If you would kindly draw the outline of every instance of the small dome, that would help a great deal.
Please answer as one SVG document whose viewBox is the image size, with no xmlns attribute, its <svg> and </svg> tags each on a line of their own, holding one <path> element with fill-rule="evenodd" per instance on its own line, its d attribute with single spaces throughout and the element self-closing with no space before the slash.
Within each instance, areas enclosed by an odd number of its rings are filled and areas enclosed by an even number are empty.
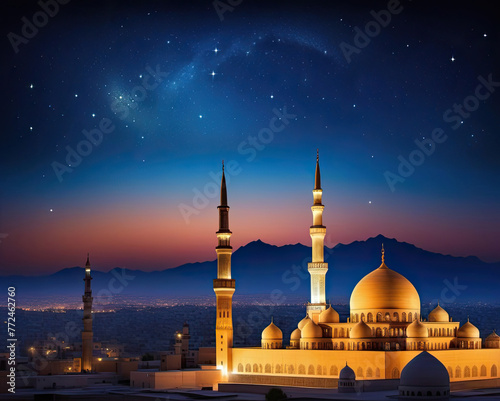
<svg viewBox="0 0 500 401">
<path fill-rule="evenodd" d="M 321 327 L 312 321 L 310 320 L 301 331 L 301 338 L 321 338 L 323 335 L 323 331 Z"/>
<path fill-rule="evenodd" d="M 428 337 L 428 331 L 424 324 L 423 324 L 417 319 L 412 322 L 407 328 L 407 337 L 412 338 L 424 338 Z"/>
<path fill-rule="evenodd" d="M 438 303 L 438 306 L 433 310 L 429 313 L 428 320 L 430 322 L 449 322 L 449 315 Z"/>
<path fill-rule="evenodd" d="M 450 381 L 448 372 L 444 365 L 435 357 L 426 351 L 423 351 L 411 360 L 402 370 L 400 380 L 400 386 L 421 387 L 449 387 Z"/>
<path fill-rule="evenodd" d="M 330 306 L 329 308 L 321 312 L 319 316 L 319 322 L 322 323 L 339 323 L 339 315 L 337 311 L 336 311 Z"/>
<path fill-rule="evenodd" d="M 461 326 L 457 332 L 457 337 L 462 338 L 476 338 L 480 337 L 480 334 L 478 329 L 472 324 L 468 321 L 463 325 Z"/>
<path fill-rule="evenodd" d="M 371 328 L 363 321 L 360 321 L 353 327 L 350 333 L 350 338 L 356 339 L 365 338 L 369 338 L 373 336 Z"/>
<path fill-rule="evenodd" d="M 485 340 L 488 341 L 496 341 L 500 340 L 500 336 L 494 331 L 488 336 L 487 336 Z"/>
<path fill-rule="evenodd" d="M 298 323 L 298 327 L 301 331 L 303 329 L 306 324 L 310 321 L 311 321 L 309 317 L 307 315 Z"/>
<path fill-rule="evenodd" d="M 291 333 L 290 339 L 291 341 L 300 340 L 301 336 L 301 330 L 297 328 Z"/>
<path fill-rule="evenodd" d="M 270 325 L 269 325 L 263 330 L 262 335 L 262 340 L 282 340 L 282 332 L 272 321 Z"/>
<path fill-rule="evenodd" d="M 347 365 L 343 368 L 341 370 L 339 374 L 339 380 L 354 380 L 356 379 L 355 372 L 346 364 Z"/>
</svg>

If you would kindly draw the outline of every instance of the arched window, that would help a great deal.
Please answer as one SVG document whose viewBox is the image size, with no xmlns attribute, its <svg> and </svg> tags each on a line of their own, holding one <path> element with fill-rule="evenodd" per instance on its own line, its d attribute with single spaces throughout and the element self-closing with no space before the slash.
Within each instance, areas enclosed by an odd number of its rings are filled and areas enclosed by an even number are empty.
<svg viewBox="0 0 500 401">
<path fill-rule="evenodd" d="M 238 372 L 243 372 L 243 366 L 240 362 L 240 364 L 238 364 Z"/>
<path fill-rule="evenodd" d="M 482 365 L 480 369 L 480 376 L 483 377 L 487 376 L 487 369 L 485 365 Z"/>
<path fill-rule="evenodd" d="M 387 322 L 391 320 L 390 315 L 387 311 L 385 314 L 385 321 L 387 321 Z"/>
<path fill-rule="evenodd" d="M 406 312 L 403 312 L 402 315 L 402 321 L 405 322 L 406 322 Z"/>
<path fill-rule="evenodd" d="M 359 322 L 359 315 L 357 314 L 355 314 L 355 322 Z"/>
<path fill-rule="evenodd" d="M 497 377 L 498 373 L 497 375 L 497 367 L 494 363 L 494 365 L 492 365 L 491 370 L 491 377 Z"/>
<path fill-rule="evenodd" d="M 365 322 L 365 314 L 363 313 L 361 313 L 361 318 L 360 316 L 361 320 L 361 321 Z"/>
<path fill-rule="evenodd" d="M 358 367 L 356 375 L 357 378 L 359 378 L 363 377 L 363 371 L 361 367 Z"/>
<path fill-rule="evenodd" d="M 399 314 L 396 312 L 394 312 L 393 315 L 393 321 L 394 321 L 398 322 L 399 320 Z"/>
<path fill-rule="evenodd" d="M 251 366 L 250 364 L 246 364 L 245 368 L 245 372 L 251 372 Z"/>
<path fill-rule="evenodd" d="M 382 331 L 380 327 L 377 327 L 376 330 L 376 337 L 381 337 L 382 335 Z"/>
<path fill-rule="evenodd" d="M 375 374 L 376 378 L 380 378 L 380 370 L 377 366 L 376 371 L 376 373 Z"/>
<path fill-rule="evenodd" d="M 409 322 L 413 322 L 412 315 L 412 314 L 410 311 L 408 314 L 408 320 Z"/>
<path fill-rule="evenodd" d="M 370 311 L 370 313 L 368 313 L 367 317 L 367 321 L 369 322 L 373 322 L 373 315 Z"/>
<path fill-rule="evenodd" d="M 455 370 L 455 378 L 461 378 L 461 369 L 458 365 Z"/>
<path fill-rule="evenodd" d="M 392 378 L 394 379 L 398 379 L 399 377 L 399 370 L 396 368 L 395 367 L 392 371 Z"/>
<path fill-rule="evenodd" d="M 308 370 L 308 374 L 310 375 L 314 375 L 314 367 L 313 365 L 309 365 Z"/>
<path fill-rule="evenodd" d="M 449 365 L 447 368 L 450 379 L 453 378 L 453 372 L 451 367 Z"/>
<path fill-rule="evenodd" d="M 337 338 L 338 336 L 338 330 L 336 327 L 334 330 L 334 338 Z"/>
<path fill-rule="evenodd" d="M 281 366 L 282 365 L 279 364 L 275 365 L 275 373 L 281 373 Z"/>
<path fill-rule="evenodd" d="M 253 364 L 253 371 L 254 373 L 258 373 L 258 366 L 257 364 Z"/>
<path fill-rule="evenodd" d="M 288 368 L 288 374 L 294 374 L 294 367 L 293 365 L 289 365 Z"/>
<path fill-rule="evenodd" d="M 464 369 L 464 378 L 470 377 L 470 372 L 471 374 L 469 366 L 466 366 Z"/>
<path fill-rule="evenodd" d="M 368 378 L 372 378 L 373 376 L 373 372 L 371 368 L 369 367 L 368 366 L 366 373 L 366 377 Z"/>
<path fill-rule="evenodd" d="M 382 317 L 382 313 L 380 312 L 378 312 L 377 315 L 377 322 L 381 322 L 383 321 Z"/>
<path fill-rule="evenodd" d="M 298 370 L 298 374 L 305 374 L 305 366 L 302 364 L 300 364 Z"/>
<path fill-rule="evenodd" d="M 272 368 L 270 364 L 269 363 L 265 365 L 265 373 L 272 373 Z"/>
<path fill-rule="evenodd" d="M 472 369 L 472 377 L 477 377 L 478 375 L 478 370 L 477 366 L 473 366 Z"/>
<path fill-rule="evenodd" d="M 333 376 L 338 376 L 338 370 L 337 366 L 333 365 L 335 366 L 331 366 L 330 371 L 330 375 Z"/>
<path fill-rule="evenodd" d="M 340 348 L 339 346 L 340 350 L 344 350 L 344 343 L 342 342 L 340 342 Z"/>
</svg>

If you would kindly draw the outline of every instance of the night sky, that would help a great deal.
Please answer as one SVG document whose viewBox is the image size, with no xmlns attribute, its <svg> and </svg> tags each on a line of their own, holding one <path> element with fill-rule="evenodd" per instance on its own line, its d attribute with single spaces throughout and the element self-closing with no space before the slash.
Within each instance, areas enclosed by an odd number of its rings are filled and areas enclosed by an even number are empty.
<svg viewBox="0 0 500 401">
<path fill-rule="evenodd" d="M 233 249 L 259 238 L 271 244 L 310 243 L 309 232 L 316 151 L 319 147 L 328 247 L 382 234 L 433 251 L 460 256 L 475 255 L 486 261 L 500 261 L 499 173 L 500 67 L 499 28 L 492 2 L 359 2 L 272 2 L 239 1 L 169 2 L 138 2 L 46 1 L 46 12 L 38 2 L 1 1 L 2 50 L 2 121 L 0 219 L 0 274 L 41 274 L 84 263 L 88 250 L 95 268 L 105 270 L 118 266 L 151 271 L 215 258 L 218 195 L 221 161 L 225 159 Z"/>
</svg>

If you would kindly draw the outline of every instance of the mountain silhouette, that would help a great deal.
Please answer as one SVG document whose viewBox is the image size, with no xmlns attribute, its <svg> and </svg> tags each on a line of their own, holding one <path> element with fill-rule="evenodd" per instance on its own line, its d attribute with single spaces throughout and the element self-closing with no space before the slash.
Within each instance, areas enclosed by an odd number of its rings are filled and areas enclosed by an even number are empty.
<svg viewBox="0 0 500 401">
<path fill-rule="evenodd" d="M 378 235 L 363 241 L 356 241 L 349 244 L 338 244 L 333 249 L 325 248 L 325 260 L 329 265 L 326 281 L 326 293 L 330 303 L 347 303 L 354 287 L 359 280 L 381 264 L 381 244 L 385 246 L 385 262 L 388 267 L 405 276 L 416 287 L 422 302 L 440 303 L 498 302 L 498 291 L 500 263 L 486 263 L 475 257 L 457 257 L 426 251 L 408 243 Z M 310 282 L 307 267 L 311 254 L 311 248 L 302 244 L 275 246 L 257 240 L 239 248 L 232 256 L 232 273 L 236 283 L 235 301 L 253 299 L 257 302 L 307 303 L 310 293 Z M 189 263 L 174 268 L 150 272 L 117 268 L 107 272 L 92 270 L 92 286 L 94 298 L 108 299 L 115 294 L 131 296 L 151 296 L 169 299 L 213 296 L 212 281 L 216 276 L 217 264 L 215 260 L 199 263 Z M 70 267 L 49 275 L 35 276 L 4 276 L 0 278 L 4 285 L 15 286 L 18 294 L 40 297 L 47 296 L 80 296 L 83 292 L 84 269 L 80 267 Z"/>
</svg>

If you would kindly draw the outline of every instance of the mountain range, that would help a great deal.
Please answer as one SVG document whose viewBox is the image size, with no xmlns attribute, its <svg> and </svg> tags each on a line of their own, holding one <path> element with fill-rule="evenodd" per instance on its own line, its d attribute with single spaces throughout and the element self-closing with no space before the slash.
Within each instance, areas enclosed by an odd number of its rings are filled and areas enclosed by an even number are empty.
<svg viewBox="0 0 500 401">
<path fill-rule="evenodd" d="M 401 274 L 411 281 L 419 293 L 422 302 L 460 303 L 477 302 L 499 302 L 500 263 L 486 263 L 475 257 L 457 257 L 426 251 L 408 243 L 378 235 L 363 241 L 356 241 L 349 244 L 339 244 L 332 248 L 325 248 L 325 261 L 330 265 L 326 278 L 326 292 L 330 303 L 342 303 L 347 302 L 354 287 L 359 280 L 381 264 L 381 243 L 385 248 L 385 262 L 387 266 Z M 232 254 L 232 273 L 236 283 L 235 301 L 253 299 L 257 302 L 275 302 L 286 303 L 307 302 L 310 294 L 310 284 L 307 263 L 310 259 L 311 248 L 300 244 L 280 246 L 271 245 L 258 240 L 241 247 Z M 164 297 L 166 299 L 214 296 L 211 281 L 216 277 L 217 261 L 213 260 L 200 263 L 190 263 L 164 270 L 149 272 L 116 268 L 106 272 L 92 270 L 92 286 L 94 298 L 100 297 L 101 301 L 111 299 L 111 295 Z M 18 294 L 26 294 L 32 297 L 57 296 L 80 296 L 83 292 L 83 267 L 73 267 L 60 270 L 54 274 L 39 276 L 2 276 L 3 287 L 15 286 Z"/>
</svg>

